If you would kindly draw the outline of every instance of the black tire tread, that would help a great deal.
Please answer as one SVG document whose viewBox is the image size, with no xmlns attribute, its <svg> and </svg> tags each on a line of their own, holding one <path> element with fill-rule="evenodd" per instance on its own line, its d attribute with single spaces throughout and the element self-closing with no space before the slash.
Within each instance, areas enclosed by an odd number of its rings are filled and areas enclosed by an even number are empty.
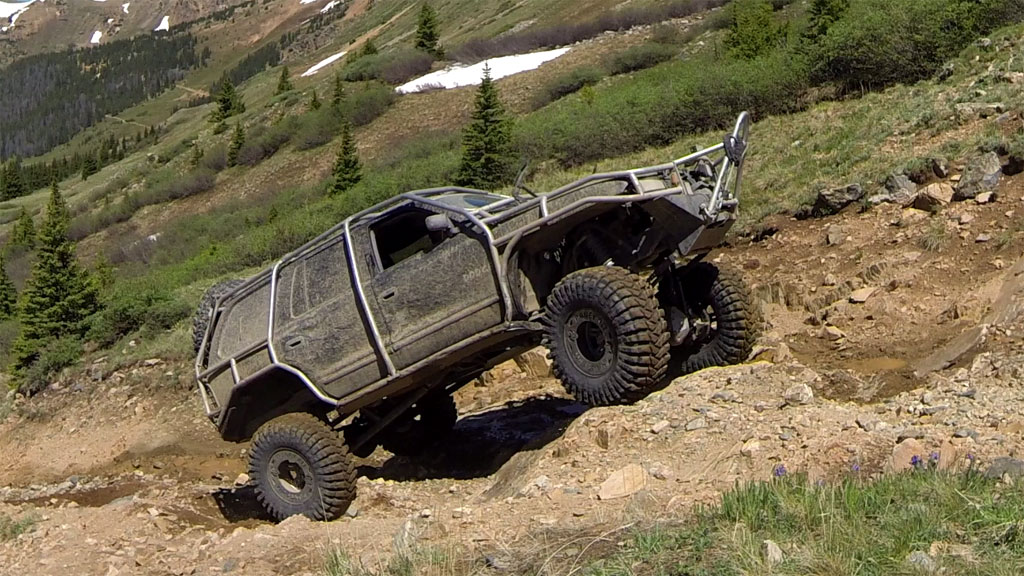
<svg viewBox="0 0 1024 576">
<path fill-rule="evenodd" d="M 346 446 L 338 434 L 313 415 L 304 413 L 293 413 L 281 416 L 263 425 L 254 436 L 251 447 L 249 473 L 255 484 L 257 499 L 279 521 L 298 513 L 314 520 L 323 521 L 334 520 L 342 516 L 356 497 L 356 470 L 354 462 Z M 293 447 L 304 447 L 314 473 L 320 497 L 316 503 L 300 511 L 286 509 L 263 485 L 266 480 L 259 463 L 269 457 L 277 447 Z"/>
<path fill-rule="evenodd" d="M 555 375 L 570 394 L 580 401 L 592 405 L 608 405 L 635 402 L 660 383 L 668 370 L 670 338 L 665 319 L 652 286 L 639 277 L 622 268 L 601 266 L 578 271 L 568 275 L 555 286 L 547 301 L 544 342 L 553 361 Z M 618 338 L 618 356 L 612 374 L 603 381 L 597 382 L 580 377 L 572 368 L 567 369 L 560 335 L 559 316 L 576 302 L 596 300 L 605 302 Z"/>
<path fill-rule="evenodd" d="M 756 342 L 761 322 L 761 315 L 741 274 L 732 268 L 701 262 L 688 272 L 688 281 L 684 284 L 688 292 L 698 293 L 714 307 L 717 316 L 718 330 L 714 337 L 693 354 L 684 360 L 682 367 L 683 373 L 691 373 L 711 367 L 737 364 L 746 361 Z"/>
<path fill-rule="evenodd" d="M 202 345 L 203 339 L 209 324 L 210 318 L 214 305 L 218 299 L 240 287 L 246 281 L 239 279 L 230 279 L 216 284 L 206 291 L 200 301 L 197 311 L 193 317 L 192 329 L 194 352 L 198 353 Z"/>
</svg>

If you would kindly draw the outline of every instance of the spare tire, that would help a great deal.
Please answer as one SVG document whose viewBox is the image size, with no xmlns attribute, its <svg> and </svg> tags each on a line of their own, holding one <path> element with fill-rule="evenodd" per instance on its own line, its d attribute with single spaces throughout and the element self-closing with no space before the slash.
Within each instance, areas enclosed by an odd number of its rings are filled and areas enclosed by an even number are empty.
<svg viewBox="0 0 1024 576">
<path fill-rule="evenodd" d="M 224 281 L 214 285 L 203 295 L 196 313 L 193 319 L 193 336 L 194 352 L 198 354 L 202 345 L 203 339 L 209 324 L 213 308 L 217 300 L 235 290 L 244 284 L 245 280 L 237 279 L 233 279 Z"/>
</svg>

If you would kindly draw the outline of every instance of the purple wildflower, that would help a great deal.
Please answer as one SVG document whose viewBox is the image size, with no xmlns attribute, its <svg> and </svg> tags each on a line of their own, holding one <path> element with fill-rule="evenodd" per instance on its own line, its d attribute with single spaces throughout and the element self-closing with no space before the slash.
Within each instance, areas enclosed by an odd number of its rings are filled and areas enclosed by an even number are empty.
<svg viewBox="0 0 1024 576">
<path fill-rule="evenodd" d="M 787 470 L 783 464 L 779 464 L 774 467 L 773 472 L 773 476 L 777 478 L 781 478 L 787 474 Z"/>
<path fill-rule="evenodd" d="M 940 460 L 940 454 L 937 452 L 933 452 L 930 454 L 930 458 L 931 462 L 936 463 Z"/>
<path fill-rule="evenodd" d="M 859 464 L 855 463 L 854 463 L 851 468 L 854 473 L 860 472 L 861 469 Z"/>
<path fill-rule="evenodd" d="M 915 467 L 915 468 L 920 466 L 922 462 L 921 456 L 917 455 L 913 455 L 910 462 L 911 466 Z"/>
</svg>

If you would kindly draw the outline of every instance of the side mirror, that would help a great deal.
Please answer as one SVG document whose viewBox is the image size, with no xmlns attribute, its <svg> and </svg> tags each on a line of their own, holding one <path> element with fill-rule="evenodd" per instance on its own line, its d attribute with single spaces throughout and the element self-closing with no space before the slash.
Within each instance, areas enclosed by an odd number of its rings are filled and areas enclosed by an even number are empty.
<svg viewBox="0 0 1024 576">
<path fill-rule="evenodd" d="M 435 214 L 427 217 L 425 221 L 426 228 L 430 232 L 450 232 L 454 230 L 454 225 L 447 215 L 443 214 Z"/>
</svg>

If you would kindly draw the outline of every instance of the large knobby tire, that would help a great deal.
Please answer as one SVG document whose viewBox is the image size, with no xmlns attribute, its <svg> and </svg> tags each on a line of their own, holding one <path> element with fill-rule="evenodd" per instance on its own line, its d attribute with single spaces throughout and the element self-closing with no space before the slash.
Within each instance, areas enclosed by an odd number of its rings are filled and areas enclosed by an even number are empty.
<svg viewBox="0 0 1024 576">
<path fill-rule="evenodd" d="M 553 361 L 555 375 L 577 400 L 592 405 L 609 405 L 637 401 L 660 383 L 668 368 L 670 335 L 654 289 L 641 278 L 622 268 L 610 267 L 594 267 L 569 274 L 556 285 L 547 301 L 544 342 Z"/>
<path fill-rule="evenodd" d="M 214 305 L 218 299 L 240 287 L 246 281 L 237 279 L 232 279 L 216 284 L 204 293 L 196 313 L 193 318 L 193 336 L 194 352 L 198 353 L 202 345 L 203 339 L 209 324 L 210 318 Z"/>
<path fill-rule="evenodd" d="M 342 517 L 356 496 L 356 475 L 354 463 L 341 437 L 313 415 L 294 413 L 279 417 L 267 423 L 259 429 L 253 439 L 250 455 L 249 474 L 254 481 L 257 498 L 272 515 L 280 521 L 295 515 L 302 515 L 314 520 L 329 521 Z"/>
<path fill-rule="evenodd" d="M 760 314 L 741 275 L 736 271 L 729 268 L 721 268 L 709 263 L 701 262 L 688 269 L 681 283 L 689 307 L 707 310 L 715 325 L 709 337 L 698 343 L 697 349 L 682 362 L 683 373 L 695 372 L 709 367 L 733 365 L 746 361 L 753 349 L 757 337 Z"/>
<path fill-rule="evenodd" d="M 448 435 L 454 427 L 458 419 L 457 405 L 453 397 L 447 394 L 433 394 L 424 398 L 407 413 L 394 422 L 389 430 L 386 430 L 381 439 L 381 445 L 387 450 L 397 455 L 411 456 L 416 454 L 434 442 Z"/>
</svg>

